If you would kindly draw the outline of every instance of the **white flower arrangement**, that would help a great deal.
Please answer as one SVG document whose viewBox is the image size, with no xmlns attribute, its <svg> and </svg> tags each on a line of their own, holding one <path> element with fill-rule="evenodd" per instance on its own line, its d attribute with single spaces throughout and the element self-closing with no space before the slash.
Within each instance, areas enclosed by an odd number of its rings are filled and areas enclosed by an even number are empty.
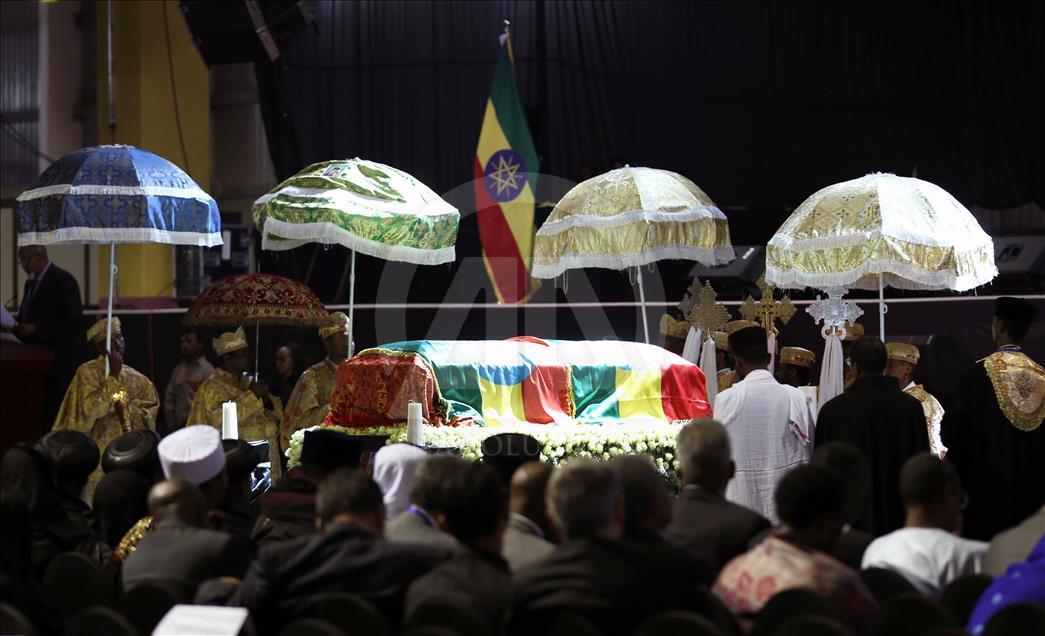
<svg viewBox="0 0 1045 636">
<path fill-rule="evenodd" d="M 456 427 L 424 425 L 424 438 L 427 445 L 459 448 L 464 459 L 473 461 L 481 458 L 481 443 L 487 437 L 501 433 L 514 432 L 530 435 L 542 444 L 541 460 L 555 465 L 572 457 L 585 457 L 602 460 L 633 453 L 641 453 L 649 456 L 663 474 L 673 480 L 677 469 L 675 442 L 682 423 L 651 424 L 645 421 L 641 423 L 627 423 L 596 425 L 539 425 L 523 423 L 493 427 L 473 426 L 460 426 Z M 406 426 L 402 425 L 353 428 L 331 426 L 326 428 L 352 435 L 387 435 L 389 443 L 406 442 Z M 304 433 L 307 428 L 293 433 L 286 453 L 289 468 L 299 464 Z"/>
</svg>

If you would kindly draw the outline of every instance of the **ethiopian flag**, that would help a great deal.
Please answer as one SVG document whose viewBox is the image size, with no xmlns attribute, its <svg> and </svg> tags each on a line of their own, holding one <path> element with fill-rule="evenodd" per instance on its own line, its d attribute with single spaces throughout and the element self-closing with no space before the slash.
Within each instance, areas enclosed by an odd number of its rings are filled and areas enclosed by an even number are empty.
<svg viewBox="0 0 1045 636">
<path fill-rule="evenodd" d="M 474 177 L 477 216 L 484 263 L 500 303 L 525 303 L 536 289 L 530 273 L 534 232 L 534 212 L 536 177 L 539 172 L 538 156 L 528 127 L 516 82 L 510 38 L 502 37 L 502 44 L 490 96 L 487 101 L 475 160 Z"/>
</svg>

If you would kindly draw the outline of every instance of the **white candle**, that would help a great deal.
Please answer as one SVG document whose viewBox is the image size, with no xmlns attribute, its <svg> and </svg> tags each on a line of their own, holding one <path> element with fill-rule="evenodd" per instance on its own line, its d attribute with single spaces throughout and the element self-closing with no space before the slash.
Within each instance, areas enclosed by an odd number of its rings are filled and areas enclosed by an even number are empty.
<svg viewBox="0 0 1045 636">
<path fill-rule="evenodd" d="M 223 439 L 238 439 L 237 403 L 229 401 L 222 404 L 222 435 Z"/>
<path fill-rule="evenodd" d="M 407 442 L 419 446 L 424 446 L 423 418 L 422 417 L 422 405 L 417 402 L 408 402 L 407 432 Z"/>
</svg>

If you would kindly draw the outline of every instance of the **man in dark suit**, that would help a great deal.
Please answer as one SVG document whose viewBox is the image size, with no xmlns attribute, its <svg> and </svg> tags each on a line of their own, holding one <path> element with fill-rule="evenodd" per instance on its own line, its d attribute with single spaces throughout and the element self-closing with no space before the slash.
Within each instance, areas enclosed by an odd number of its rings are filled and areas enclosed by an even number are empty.
<svg viewBox="0 0 1045 636">
<path fill-rule="evenodd" d="M 12 330 L 23 343 L 48 347 L 54 355 L 52 365 L 46 376 L 45 395 L 43 413 L 45 425 L 50 430 L 70 382 L 84 357 L 85 339 L 82 321 L 82 302 L 78 283 L 72 275 L 49 261 L 46 248 L 42 246 L 23 246 L 18 249 L 18 262 L 30 278 L 26 281 L 18 316 L 18 324 Z"/>
<path fill-rule="evenodd" d="M 510 514 L 507 528 L 504 532 L 502 554 L 512 570 L 516 571 L 540 561 L 553 551 L 554 545 L 549 539 L 551 535 L 545 500 L 546 487 L 552 472 L 552 467 L 544 463 L 535 461 L 522 464 L 512 475 L 509 492 L 509 502 Z"/>
<path fill-rule="evenodd" d="M 732 460 L 729 436 L 724 426 L 716 421 L 708 419 L 689 423 L 680 432 L 677 439 L 677 454 L 679 461 L 679 477 L 683 488 L 675 501 L 673 518 L 665 533 L 668 539 L 712 560 L 716 571 L 720 570 L 733 558 L 747 552 L 749 541 L 771 527 L 766 518 L 754 511 L 726 500 L 724 496 L 727 485 L 735 473 L 735 464 Z"/>
<path fill-rule="evenodd" d="M 385 536 L 389 541 L 428 545 L 438 548 L 449 555 L 457 548 L 457 541 L 445 531 L 444 509 L 448 501 L 445 485 L 457 467 L 456 458 L 450 455 L 434 455 L 423 462 L 415 474 L 410 496 L 410 504 L 407 509 L 389 521 Z"/>
<path fill-rule="evenodd" d="M 878 537 L 904 526 L 905 512 L 900 498 L 899 475 L 905 462 L 912 456 L 929 450 L 929 441 L 921 402 L 903 392 L 896 378 L 883 375 L 887 359 L 886 346 L 875 336 L 863 336 L 853 343 L 850 354 L 856 378 L 844 393 L 827 402 L 820 411 L 816 427 L 815 446 L 819 447 L 835 440 L 853 445 L 867 458 L 871 472 L 871 486 L 861 518 L 854 526 Z"/>
<path fill-rule="evenodd" d="M 261 513 L 254 527 L 251 538 L 258 549 L 267 544 L 276 543 L 315 533 L 316 494 L 322 479 L 340 467 L 357 467 L 362 454 L 363 445 L 359 438 L 332 430 L 319 429 L 306 431 L 303 438 L 299 464 L 288 471 L 260 498 Z"/>
<path fill-rule="evenodd" d="M 658 612 L 676 609 L 699 610 L 702 572 L 692 566 L 692 559 L 679 559 L 679 547 L 662 542 L 622 539 L 625 521 L 625 508 L 620 477 L 609 464 L 574 458 L 555 471 L 549 482 L 547 498 L 553 524 L 564 541 L 543 561 L 514 574 L 515 620 L 520 633 L 537 633 L 545 626 L 549 614 L 564 611 L 576 612 L 591 622 L 604 634 L 632 634 L 643 620 Z"/>
<path fill-rule="evenodd" d="M 230 605 L 244 606 L 251 611 L 260 633 L 277 633 L 281 626 L 298 618 L 313 615 L 313 603 L 318 595 L 340 592 L 354 594 L 375 605 L 388 619 L 391 625 L 400 625 L 405 594 L 410 584 L 442 560 L 443 554 L 426 546 L 387 542 L 383 539 L 384 511 L 382 492 L 365 472 L 340 468 L 321 483 L 316 499 L 317 534 L 270 545 L 262 549 L 229 601 Z"/>
<path fill-rule="evenodd" d="M 406 600 L 406 625 L 408 631 L 412 616 L 430 601 L 449 599 L 460 605 L 487 634 L 504 634 L 512 606 L 511 575 L 507 561 L 501 556 L 503 534 L 508 520 L 508 508 L 501 474 L 488 464 L 453 458 L 457 465 L 446 485 L 450 500 L 444 511 L 447 529 L 458 541 L 459 547 L 454 556 L 415 581 L 409 588 Z"/>
<path fill-rule="evenodd" d="M 200 491 L 186 479 L 178 477 L 157 484 L 150 490 L 148 503 L 153 519 L 153 528 L 126 559 L 122 569 L 122 580 L 124 593 L 145 582 L 162 586 L 184 602 L 189 602 L 194 597 L 197 587 L 205 580 L 218 577 L 242 577 L 251 559 L 247 545 L 227 533 L 206 529 L 206 503 Z"/>
</svg>

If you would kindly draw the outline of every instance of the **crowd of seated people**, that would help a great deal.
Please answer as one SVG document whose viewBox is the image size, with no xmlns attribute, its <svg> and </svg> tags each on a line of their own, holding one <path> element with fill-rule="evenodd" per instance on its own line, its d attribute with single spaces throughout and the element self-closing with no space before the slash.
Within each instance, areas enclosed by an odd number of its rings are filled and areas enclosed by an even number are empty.
<svg viewBox="0 0 1045 636">
<path fill-rule="evenodd" d="M 774 494 L 778 525 L 724 497 L 736 469 L 726 428 L 712 419 L 683 426 L 677 439 L 678 476 L 664 475 L 646 455 L 624 455 L 605 462 L 574 458 L 556 466 L 539 462 L 540 448 L 531 438 L 489 445 L 481 462 L 403 444 L 386 445 L 367 463 L 359 440 L 331 430 L 307 431 L 299 462 L 258 499 L 250 489 L 260 453 L 245 443 L 224 439 L 210 426 L 189 426 L 160 439 L 148 431 L 129 432 L 100 451 L 88 435 L 63 430 L 9 450 L 2 459 L 2 633 L 87 634 L 104 613 L 112 634 L 148 634 L 174 603 L 247 608 L 242 634 L 573 634 L 842 635 L 1031 636 L 1045 632 L 1045 509 L 986 543 L 960 538 L 966 492 L 953 466 L 925 452 L 906 461 L 897 479 L 906 513 L 904 528 L 876 537 L 851 526 L 871 488 L 864 456 L 843 442 L 826 444 L 781 479 Z M 98 464 L 105 472 L 89 505 L 78 497 Z"/>
</svg>

